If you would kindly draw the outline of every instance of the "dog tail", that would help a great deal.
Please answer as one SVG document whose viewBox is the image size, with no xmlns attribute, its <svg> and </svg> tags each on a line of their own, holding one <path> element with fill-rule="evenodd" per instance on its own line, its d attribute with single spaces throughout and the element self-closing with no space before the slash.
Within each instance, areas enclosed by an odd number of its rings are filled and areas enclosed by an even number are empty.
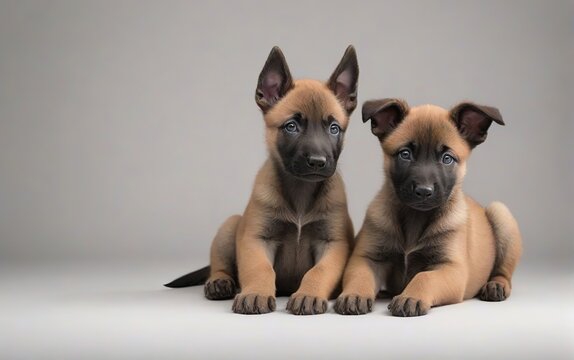
<svg viewBox="0 0 574 360">
<path fill-rule="evenodd" d="M 182 276 L 164 285 L 165 286 L 171 288 L 180 288 L 192 286 L 201 285 L 205 283 L 209 276 L 210 272 L 210 266 L 205 266 L 205 267 Z"/>
</svg>

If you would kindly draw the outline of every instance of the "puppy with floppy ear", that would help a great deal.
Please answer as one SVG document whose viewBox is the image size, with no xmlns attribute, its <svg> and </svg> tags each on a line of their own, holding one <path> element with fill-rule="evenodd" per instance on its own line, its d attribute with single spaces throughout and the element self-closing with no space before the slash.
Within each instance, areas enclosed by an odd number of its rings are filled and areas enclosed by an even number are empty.
<svg viewBox="0 0 574 360">
<path fill-rule="evenodd" d="M 384 155 L 385 181 L 381 190 L 371 202 L 344 275 L 342 293 L 337 299 L 335 310 L 341 314 L 363 314 L 371 311 L 376 296 L 382 286 L 393 296 L 389 309 L 393 316 L 417 316 L 426 314 L 431 307 L 455 303 L 477 296 L 484 301 L 504 301 L 511 293 L 511 276 L 521 255 L 521 238 L 517 223 L 505 205 L 496 202 L 484 208 L 462 192 L 462 183 L 466 170 L 466 162 L 473 148 L 485 141 L 491 122 L 504 125 L 501 114 L 496 108 L 465 102 L 448 111 L 432 104 L 411 108 L 400 99 L 380 99 L 366 102 L 363 106 L 363 122 L 371 121 L 371 132 L 379 139 Z"/>
<path fill-rule="evenodd" d="M 295 314 L 318 314 L 326 311 L 328 299 L 339 285 L 349 253 L 354 233 L 348 211 L 343 181 L 336 169 L 350 115 L 356 106 L 358 66 L 355 50 L 350 45 L 327 83 L 311 80 L 293 80 L 283 54 L 277 46 L 273 48 L 258 78 L 255 99 L 263 113 L 266 129 L 266 140 L 269 156 L 257 175 L 251 197 L 243 215 L 232 216 L 221 226 L 212 243 L 210 266 L 183 276 L 166 285 L 171 288 L 205 284 L 205 297 L 214 300 L 235 298 L 232 309 L 235 313 L 260 314 L 275 310 L 275 295 L 291 295 L 286 309 Z"/>
</svg>

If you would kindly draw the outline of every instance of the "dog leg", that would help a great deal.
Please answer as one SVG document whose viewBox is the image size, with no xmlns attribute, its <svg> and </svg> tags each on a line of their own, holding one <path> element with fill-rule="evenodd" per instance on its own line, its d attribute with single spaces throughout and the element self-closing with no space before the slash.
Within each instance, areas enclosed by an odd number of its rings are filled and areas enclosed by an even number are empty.
<svg viewBox="0 0 574 360">
<path fill-rule="evenodd" d="M 234 297 L 237 291 L 237 287 L 235 278 L 236 270 L 235 241 L 238 224 L 241 219 L 241 215 L 234 215 L 229 218 L 222 224 L 212 242 L 210 256 L 210 264 L 211 268 L 210 275 L 204 286 L 204 292 L 207 299 L 216 300 L 230 299 Z"/>
<path fill-rule="evenodd" d="M 432 306 L 437 306 L 461 302 L 463 300 L 467 273 L 464 267 L 453 263 L 448 263 L 434 270 L 419 272 L 409 283 L 401 294 L 394 297 L 388 307 L 393 316 L 407 317 L 425 315 Z"/>
<path fill-rule="evenodd" d="M 274 253 L 257 235 L 256 230 L 242 229 L 238 229 L 237 250 L 238 274 L 241 291 L 235 298 L 232 308 L 233 312 L 244 314 L 259 314 L 268 313 L 274 311 L 276 307 L 276 301 L 275 297 L 276 289 L 275 285 L 276 277 L 271 259 L 274 258 Z"/>
<path fill-rule="evenodd" d="M 493 270 L 489 280 L 481 289 L 479 295 L 480 299 L 486 301 L 501 301 L 506 299 L 511 294 L 511 278 L 515 268 L 521 256 L 522 250 L 522 241 L 517 222 L 505 205 L 499 202 L 494 202 L 486 208 L 486 214 L 494 233 L 496 244 L 496 258 Z"/>
<path fill-rule="evenodd" d="M 365 314 L 372 311 L 373 306 L 376 296 L 381 285 L 381 277 L 375 271 L 373 266 L 382 266 L 373 264 L 371 260 L 361 254 L 354 252 L 350 259 L 344 274 L 343 283 L 343 293 L 337 298 L 334 309 L 338 313 L 344 315 L 354 315 Z"/>
<path fill-rule="evenodd" d="M 346 239 L 331 241 L 327 246 L 323 255 L 317 263 L 304 275 L 299 288 L 290 298 L 287 305 L 287 310 L 296 315 L 306 315 L 321 314 L 327 311 L 327 301 L 339 283 L 342 276 L 349 252 L 349 245 Z"/>
</svg>

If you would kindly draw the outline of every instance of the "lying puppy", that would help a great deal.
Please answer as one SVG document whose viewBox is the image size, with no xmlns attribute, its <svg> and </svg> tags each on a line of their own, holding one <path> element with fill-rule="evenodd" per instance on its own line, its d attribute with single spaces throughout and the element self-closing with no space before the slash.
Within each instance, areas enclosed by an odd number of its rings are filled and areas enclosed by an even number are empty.
<svg viewBox="0 0 574 360">
<path fill-rule="evenodd" d="M 170 287 L 185 287 L 205 283 L 205 297 L 214 300 L 235 298 L 232 309 L 235 313 L 260 314 L 276 310 L 276 295 L 291 295 L 286 309 L 295 314 L 318 314 L 326 312 L 328 299 L 339 286 L 354 235 L 352 224 L 348 213 L 343 181 L 336 169 L 350 115 L 356 106 L 358 67 L 355 49 L 349 46 L 338 66 L 326 84 L 315 80 L 303 80 L 293 81 L 283 54 L 278 47 L 273 48 L 259 77 L 256 92 L 256 102 L 263 112 L 266 128 L 266 139 L 269 157 L 257 175 L 251 198 L 243 215 L 232 216 L 221 226 L 212 243 L 210 266 L 183 276 L 166 285 Z M 242 291 L 235 297 L 238 285 Z"/>
<path fill-rule="evenodd" d="M 431 307 L 455 303 L 476 296 L 485 301 L 503 301 L 510 295 L 512 274 L 521 254 L 521 238 L 517 223 L 505 205 L 496 201 L 485 209 L 462 192 L 462 181 L 466 171 L 466 161 L 474 147 L 484 141 L 492 121 L 504 126 L 500 112 L 495 108 L 464 102 L 449 111 L 431 104 L 410 109 L 406 103 L 397 99 L 384 99 L 366 102 L 363 107 L 363 122 L 371 120 L 372 133 L 379 139 L 384 155 L 385 183 L 369 207 L 354 250 L 344 274 L 343 291 L 336 301 L 335 310 L 341 314 L 363 314 L 371 311 L 374 300 L 381 286 L 385 285 L 387 292 L 394 296 L 388 308 L 393 316 L 417 316 L 426 314 Z"/>
</svg>

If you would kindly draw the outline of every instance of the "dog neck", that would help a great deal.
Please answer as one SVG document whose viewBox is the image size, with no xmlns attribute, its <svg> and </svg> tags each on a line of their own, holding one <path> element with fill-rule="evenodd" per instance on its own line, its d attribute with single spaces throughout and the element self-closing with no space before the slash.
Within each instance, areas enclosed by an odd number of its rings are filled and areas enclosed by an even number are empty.
<svg viewBox="0 0 574 360">
<path fill-rule="evenodd" d="M 279 185 L 279 192 L 285 202 L 297 216 L 302 216 L 311 211 L 318 200 L 322 198 L 326 191 L 331 178 L 315 182 L 302 180 L 294 176 L 286 171 L 281 164 L 278 164 L 277 161 L 272 161 L 273 170 Z"/>
</svg>

